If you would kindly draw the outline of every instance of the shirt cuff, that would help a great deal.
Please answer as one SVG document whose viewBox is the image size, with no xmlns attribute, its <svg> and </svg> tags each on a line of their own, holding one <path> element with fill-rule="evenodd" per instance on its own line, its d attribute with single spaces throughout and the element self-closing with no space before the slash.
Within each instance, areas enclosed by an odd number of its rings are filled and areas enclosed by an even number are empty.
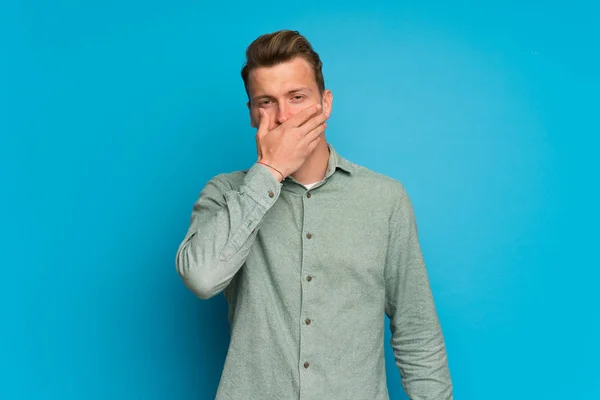
<svg viewBox="0 0 600 400">
<path fill-rule="evenodd" d="M 248 171 L 244 180 L 244 185 L 247 192 L 254 201 L 265 208 L 268 208 L 276 201 L 280 194 L 283 183 L 278 181 L 271 173 L 267 166 L 257 163 L 255 163 Z"/>
</svg>

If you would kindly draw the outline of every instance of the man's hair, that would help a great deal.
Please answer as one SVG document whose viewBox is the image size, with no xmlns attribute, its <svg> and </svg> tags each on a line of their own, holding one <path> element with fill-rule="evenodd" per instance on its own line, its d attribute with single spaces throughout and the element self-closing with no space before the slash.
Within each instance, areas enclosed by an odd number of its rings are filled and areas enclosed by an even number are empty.
<svg viewBox="0 0 600 400">
<path fill-rule="evenodd" d="M 249 45 L 246 50 L 246 62 L 241 71 L 241 75 L 248 94 L 248 81 L 250 72 L 254 69 L 262 67 L 271 67 L 284 62 L 290 61 L 296 57 L 303 57 L 311 66 L 314 73 L 317 85 L 321 94 L 325 90 L 325 86 L 322 71 L 322 63 L 319 56 L 313 49 L 308 40 L 297 31 L 287 30 L 282 30 L 260 36 Z"/>
</svg>

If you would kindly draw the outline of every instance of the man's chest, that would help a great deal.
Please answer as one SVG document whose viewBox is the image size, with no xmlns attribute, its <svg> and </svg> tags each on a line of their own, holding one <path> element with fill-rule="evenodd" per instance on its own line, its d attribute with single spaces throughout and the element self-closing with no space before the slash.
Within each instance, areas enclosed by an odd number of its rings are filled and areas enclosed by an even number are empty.
<svg viewBox="0 0 600 400">
<path fill-rule="evenodd" d="M 389 233 L 388 220 L 390 216 L 367 198 L 351 198 L 317 191 L 308 195 L 282 195 L 266 215 L 260 228 L 255 242 L 246 261 L 244 280 L 250 284 L 268 284 L 290 291 L 298 291 L 300 283 L 313 281 L 313 286 L 319 285 L 324 290 L 362 291 L 368 288 L 379 288 L 383 286 L 383 277 Z"/>
</svg>

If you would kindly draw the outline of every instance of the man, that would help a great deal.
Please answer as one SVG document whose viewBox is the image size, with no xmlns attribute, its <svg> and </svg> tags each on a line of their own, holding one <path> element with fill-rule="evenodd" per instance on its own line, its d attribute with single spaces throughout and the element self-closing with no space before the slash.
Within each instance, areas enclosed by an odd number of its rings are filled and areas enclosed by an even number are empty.
<svg viewBox="0 0 600 400">
<path fill-rule="evenodd" d="M 256 128 L 257 162 L 247 170 L 217 175 L 204 187 L 193 208 L 190 227 L 176 254 L 176 267 L 187 287 L 204 300 L 223 292 L 229 305 L 231 340 L 216 398 L 220 400 L 234 399 L 388 400 L 384 359 L 384 315 L 390 316 L 393 350 L 405 390 L 412 400 L 453 399 L 443 336 L 437 316 L 420 247 L 412 205 L 401 183 L 342 158 L 326 140 L 324 132 L 332 110 L 333 95 L 325 88 L 320 58 L 306 39 L 297 32 L 285 30 L 261 36 L 248 47 L 242 75 L 248 96 L 251 125 Z"/>
</svg>

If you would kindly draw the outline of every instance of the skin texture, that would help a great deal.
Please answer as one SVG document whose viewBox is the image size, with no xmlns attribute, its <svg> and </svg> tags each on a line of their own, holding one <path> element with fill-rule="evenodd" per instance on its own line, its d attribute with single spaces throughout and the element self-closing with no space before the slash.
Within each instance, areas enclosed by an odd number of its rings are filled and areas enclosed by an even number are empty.
<svg viewBox="0 0 600 400">
<path fill-rule="evenodd" d="M 300 56 L 289 61 L 270 67 L 263 67 L 252 70 L 248 80 L 248 93 L 250 99 L 247 104 L 249 110 L 251 126 L 258 129 L 256 137 L 258 160 L 271 165 L 286 176 L 290 175 L 300 183 L 312 183 L 322 179 L 326 171 L 329 153 L 324 135 L 325 122 L 331 114 L 333 97 L 330 90 L 326 90 L 321 94 L 318 88 L 313 71 L 309 63 Z M 273 175 L 282 180 L 278 172 L 272 171 Z"/>
</svg>

